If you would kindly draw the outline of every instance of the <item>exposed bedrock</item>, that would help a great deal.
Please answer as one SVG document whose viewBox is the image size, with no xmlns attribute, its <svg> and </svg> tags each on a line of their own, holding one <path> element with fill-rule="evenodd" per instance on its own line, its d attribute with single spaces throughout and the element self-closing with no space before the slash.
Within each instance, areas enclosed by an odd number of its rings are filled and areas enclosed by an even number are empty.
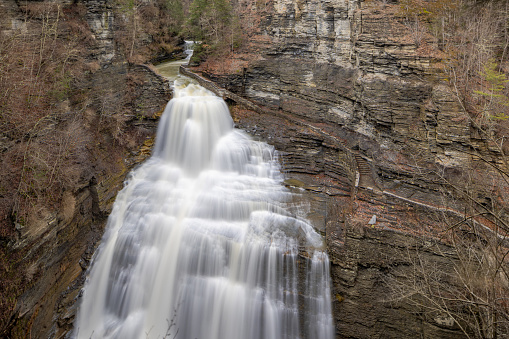
<svg viewBox="0 0 509 339">
<path fill-rule="evenodd" d="M 288 174 L 287 186 L 307 190 L 311 209 L 308 216 L 325 237 L 331 262 L 331 274 L 333 282 L 333 304 L 337 338 L 370 338 L 374 337 L 391 338 L 457 338 L 464 337 L 457 328 L 443 321 L 440 315 L 431 316 L 400 299 L 404 299 L 402 293 L 390 287 L 393 279 L 410 284 L 417 275 L 427 274 L 427 269 L 416 267 L 417 262 L 425 261 L 429 265 L 435 265 L 447 271 L 451 269 L 456 261 L 454 249 L 437 241 L 435 237 L 442 229 L 437 226 L 444 211 L 434 207 L 432 198 L 425 200 L 434 193 L 420 189 L 420 200 L 406 199 L 402 196 L 408 190 L 399 189 L 394 193 L 379 190 L 381 183 L 374 180 L 372 165 L 361 156 L 359 150 L 351 150 L 346 145 L 355 133 L 334 133 L 323 126 L 318 129 L 304 121 L 279 113 L 258 113 L 233 106 L 232 113 L 237 126 L 259 138 L 275 145 L 282 155 L 283 168 Z M 375 214 L 378 220 L 373 224 L 368 223 Z M 370 140 L 359 139 L 368 145 Z M 450 219 L 459 218 L 452 213 Z M 361 178 L 356 177 L 356 173 L 361 172 Z"/>
<path fill-rule="evenodd" d="M 431 40 L 417 42 L 396 14 L 395 7 L 380 1 L 303 1 L 275 0 L 273 14 L 267 19 L 261 34 L 264 38 L 249 46 L 254 56 L 248 66 L 229 74 L 203 65 L 193 70 L 229 91 L 216 91 L 232 103 L 232 114 L 237 126 L 274 145 L 282 153 L 283 165 L 291 178 L 287 184 L 320 193 L 327 210 L 324 229 L 331 258 L 337 338 L 458 338 L 464 336 L 449 317 L 417 308 L 391 287 L 391 281 L 405 281 L 408 286 L 416 276 L 429 274 L 417 267 L 419 261 L 440 267 L 442 272 L 452 272 L 456 257 L 455 250 L 438 240 L 444 229 L 444 217 L 461 220 L 461 208 L 441 193 L 439 183 L 445 179 L 453 181 L 461 177 L 463 170 L 476 162 L 470 155 L 477 152 L 494 163 L 500 163 L 500 153 L 482 142 L 476 129 L 464 113 L 440 68 L 440 56 L 422 48 L 436 43 Z M 479 195 L 491 193 L 487 189 Z"/>
</svg>

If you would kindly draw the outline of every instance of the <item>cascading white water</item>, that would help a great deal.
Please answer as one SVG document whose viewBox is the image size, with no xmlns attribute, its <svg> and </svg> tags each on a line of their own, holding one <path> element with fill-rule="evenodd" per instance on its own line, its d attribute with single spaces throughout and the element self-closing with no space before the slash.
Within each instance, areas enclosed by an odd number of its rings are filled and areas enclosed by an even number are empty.
<svg viewBox="0 0 509 339">
<path fill-rule="evenodd" d="M 74 338 L 123 338 L 242 339 L 333 339 L 329 279 L 329 264 L 327 255 L 322 251 L 322 240 L 309 223 L 288 211 L 295 195 L 282 185 L 282 178 L 274 149 L 265 143 L 255 142 L 244 133 L 235 129 L 225 102 L 197 85 L 180 86 L 176 84 L 174 97 L 168 105 L 160 122 L 153 156 L 131 174 L 124 189 L 118 194 L 104 237 L 92 264 L 75 325 Z"/>
</svg>

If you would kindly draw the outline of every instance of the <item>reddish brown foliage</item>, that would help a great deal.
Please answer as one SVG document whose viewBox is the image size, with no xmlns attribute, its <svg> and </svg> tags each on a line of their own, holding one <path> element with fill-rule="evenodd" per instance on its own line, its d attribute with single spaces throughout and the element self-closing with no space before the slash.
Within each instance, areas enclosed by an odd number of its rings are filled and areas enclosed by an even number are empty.
<svg viewBox="0 0 509 339">
<path fill-rule="evenodd" d="M 3 163 L 0 179 L 0 235 L 5 236 L 12 233 L 11 215 L 15 222 L 24 222 L 30 209 L 42 200 L 46 203 L 53 204 L 59 200 L 60 192 L 76 180 L 76 174 L 72 167 L 82 147 L 76 143 L 87 141 L 79 136 L 78 117 L 70 113 L 68 98 L 70 93 L 73 80 L 83 74 L 81 55 L 90 39 L 90 34 L 85 23 L 77 19 L 85 8 L 79 5 L 72 5 L 63 10 L 61 5 L 45 3 L 28 3 L 22 8 L 27 18 L 21 29 L 1 32 L 0 37 L 1 60 L 0 65 L 0 125 L 2 132 L 3 149 L 2 153 Z M 69 170 L 62 170 L 63 165 L 69 165 Z"/>
</svg>

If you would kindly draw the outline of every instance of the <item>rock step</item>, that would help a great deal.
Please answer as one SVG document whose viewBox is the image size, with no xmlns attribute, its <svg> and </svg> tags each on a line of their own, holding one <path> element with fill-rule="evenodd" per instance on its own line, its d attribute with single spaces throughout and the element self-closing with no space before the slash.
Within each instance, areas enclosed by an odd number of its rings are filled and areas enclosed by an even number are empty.
<svg viewBox="0 0 509 339">
<path fill-rule="evenodd" d="M 371 168 L 367 161 L 362 158 L 359 154 L 355 154 L 354 152 L 354 156 L 357 164 L 358 170 L 361 175 L 367 175 L 371 176 L 372 174 Z"/>
<path fill-rule="evenodd" d="M 374 189 L 378 187 L 377 186 L 372 173 L 371 167 L 367 161 L 359 154 L 354 152 L 354 157 L 357 164 L 357 168 L 359 173 L 359 187 L 370 188 Z"/>
</svg>

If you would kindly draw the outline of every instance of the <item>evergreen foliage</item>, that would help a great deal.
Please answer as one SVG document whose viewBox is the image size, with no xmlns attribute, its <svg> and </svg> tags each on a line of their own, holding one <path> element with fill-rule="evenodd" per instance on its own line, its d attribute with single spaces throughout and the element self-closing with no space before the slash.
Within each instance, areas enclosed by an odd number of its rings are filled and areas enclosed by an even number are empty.
<svg viewBox="0 0 509 339">
<path fill-rule="evenodd" d="M 170 17 L 168 30 L 171 35 L 177 35 L 181 33 L 183 25 L 184 25 L 185 17 L 183 2 L 180 0 L 163 0 L 162 8 L 166 11 L 168 17 Z"/>
<path fill-rule="evenodd" d="M 187 22 L 187 27 L 190 34 L 195 40 L 201 40 L 214 46 L 217 45 L 227 37 L 231 26 L 234 21 L 232 6 L 228 0 L 194 0 L 191 6 Z"/>
</svg>

